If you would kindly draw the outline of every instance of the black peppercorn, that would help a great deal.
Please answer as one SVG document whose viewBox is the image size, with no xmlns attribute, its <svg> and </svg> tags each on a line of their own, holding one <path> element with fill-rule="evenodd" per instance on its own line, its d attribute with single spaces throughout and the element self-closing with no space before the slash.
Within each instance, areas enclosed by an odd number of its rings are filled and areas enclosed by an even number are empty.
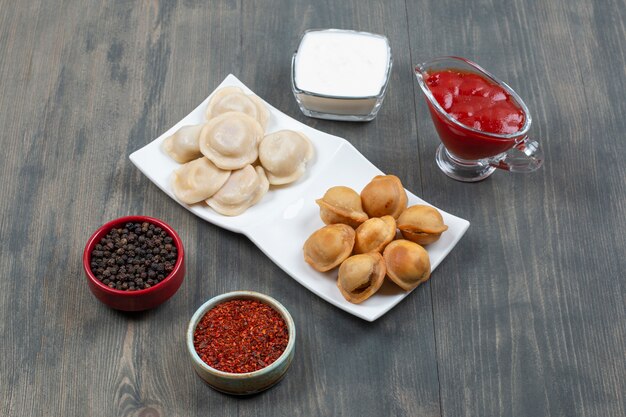
<svg viewBox="0 0 626 417">
<path fill-rule="evenodd" d="M 173 239 L 161 228 L 147 222 L 139 223 L 128 222 L 122 227 L 113 229 L 97 243 L 91 254 L 90 266 L 92 271 L 101 282 L 111 288 L 127 291 L 134 291 L 149 288 L 163 280 L 172 270 L 177 258 L 177 250 L 173 243 Z"/>
</svg>

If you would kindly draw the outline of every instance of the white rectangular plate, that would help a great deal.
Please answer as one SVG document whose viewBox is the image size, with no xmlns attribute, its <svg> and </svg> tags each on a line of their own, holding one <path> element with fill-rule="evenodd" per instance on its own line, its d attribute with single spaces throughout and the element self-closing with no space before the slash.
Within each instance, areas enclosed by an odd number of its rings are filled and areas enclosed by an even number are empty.
<svg viewBox="0 0 626 417">
<path fill-rule="evenodd" d="M 177 200 L 170 185 L 171 172 L 180 166 L 160 149 L 162 141 L 183 126 L 203 123 L 209 96 L 192 112 L 158 138 L 130 155 L 130 160 L 154 183 L 170 197 L 199 217 L 220 227 L 246 235 L 271 259 L 298 282 L 330 303 L 356 316 L 368 321 L 374 321 L 392 308 L 409 294 L 387 281 L 376 294 L 361 304 L 351 304 L 343 298 L 336 285 L 336 270 L 326 273 L 320 273 L 312 269 L 303 259 L 302 244 L 316 230 L 323 226 L 315 200 L 323 195 L 328 188 L 338 185 L 348 186 L 359 192 L 374 176 L 384 174 L 344 139 L 315 130 L 293 119 L 266 103 L 271 113 L 266 133 L 286 129 L 301 131 L 310 138 L 317 154 L 309 163 L 306 174 L 296 182 L 286 186 L 272 187 L 260 202 L 239 216 L 229 217 L 218 214 L 203 203 L 190 206 Z M 448 229 L 437 242 L 427 246 L 432 270 L 436 268 L 464 234 L 469 226 L 468 221 L 439 210 Z M 253 92 L 231 74 L 217 87 L 238 86 L 248 93 Z M 428 204 L 407 190 L 409 205 Z"/>
</svg>

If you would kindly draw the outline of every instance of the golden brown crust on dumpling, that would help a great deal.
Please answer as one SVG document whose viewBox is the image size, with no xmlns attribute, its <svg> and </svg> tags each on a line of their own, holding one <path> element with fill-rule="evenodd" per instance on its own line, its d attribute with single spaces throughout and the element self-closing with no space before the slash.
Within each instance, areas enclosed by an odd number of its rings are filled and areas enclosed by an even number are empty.
<svg viewBox="0 0 626 417">
<path fill-rule="evenodd" d="M 369 218 L 367 214 L 363 211 L 359 194 L 351 188 L 343 186 L 338 186 L 329 188 L 321 199 L 315 201 L 320 207 L 320 217 L 325 224 L 332 224 L 339 223 L 346 224 L 354 228 L 358 227 L 362 223 Z"/>
<path fill-rule="evenodd" d="M 424 245 L 432 243 L 438 240 L 443 232 L 447 230 L 448 226 L 444 224 L 443 218 L 437 209 L 433 207 L 425 205 L 414 205 L 406 209 L 399 217 L 397 223 L 400 230 L 404 238 L 419 244 Z"/>
<path fill-rule="evenodd" d="M 395 219 L 391 216 L 386 215 L 380 218 L 370 218 L 360 225 L 356 230 L 356 237 L 354 251 L 357 254 L 371 252 L 371 251 L 382 252 L 386 246 L 395 238 L 397 232 Z"/>
<path fill-rule="evenodd" d="M 313 233 L 305 242 L 303 247 L 304 257 L 305 261 L 315 269 L 321 272 L 327 271 L 341 264 L 351 253 L 354 245 L 355 235 L 354 229 L 344 224 L 332 224 L 324 227 Z"/>
<path fill-rule="evenodd" d="M 387 276 L 394 282 L 403 289 L 407 291 L 411 290 L 429 279 L 431 270 L 428 252 L 421 246 L 416 243 L 407 240 L 401 239 L 392 242 L 388 244 L 383 253 L 387 269 Z"/>
<path fill-rule="evenodd" d="M 338 274 L 337 286 L 346 300 L 352 303 L 360 303 L 372 296 L 382 286 L 386 272 L 386 268 L 384 260 L 380 253 L 376 252 L 372 252 L 365 254 L 360 254 L 349 257 L 341 264 Z"/>
<path fill-rule="evenodd" d="M 380 175 L 373 178 L 371 182 L 364 187 L 361 193 L 362 207 L 369 217 L 381 217 L 385 215 L 390 215 L 397 219 L 400 215 L 407 207 L 408 199 L 406 192 L 399 178 L 393 175 Z"/>
</svg>

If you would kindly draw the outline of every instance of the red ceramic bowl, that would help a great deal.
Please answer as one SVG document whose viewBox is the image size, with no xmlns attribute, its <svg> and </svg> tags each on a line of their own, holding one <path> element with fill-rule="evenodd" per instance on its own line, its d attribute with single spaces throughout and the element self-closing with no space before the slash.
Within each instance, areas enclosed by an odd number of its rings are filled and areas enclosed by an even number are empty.
<svg viewBox="0 0 626 417">
<path fill-rule="evenodd" d="M 145 216 L 127 216 L 110 221 L 99 228 L 90 238 L 85 247 L 83 255 L 83 265 L 90 290 L 98 300 L 112 308 L 125 311 L 140 311 L 154 308 L 167 300 L 174 295 L 182 283 L 185 274 L 184 251 L 181 239 L 171 226 L 158 219 Z M 99 280 L 91 271 L 91 254 L 95 247 L 106 234 L 112 229 L 129 222 L 146 222 L 151 223 L 165 230 L 172 238 L 178 254 L 178 258 L 171 273 L 163 280 L 150 288 L 134 291 L 125 291 L 110 288 Z"/>
</svg>

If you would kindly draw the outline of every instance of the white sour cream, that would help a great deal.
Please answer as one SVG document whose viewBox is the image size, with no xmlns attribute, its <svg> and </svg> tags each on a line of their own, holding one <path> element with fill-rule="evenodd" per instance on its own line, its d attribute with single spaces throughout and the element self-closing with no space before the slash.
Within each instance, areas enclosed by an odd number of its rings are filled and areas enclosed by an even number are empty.
<svg viewBox="0 0 626 417">
<path fill-rule="evenodd" d="M 316 94 L 340 97 L 372 97 L 380 94 L 387 81 L 391 58 L 389 44 L 386 37 L 363 32 L 336 30 L 308 31 L 302 39 L 295 58 L 294 77 L 296 85 L 298 89 Z"/>
</svg>

